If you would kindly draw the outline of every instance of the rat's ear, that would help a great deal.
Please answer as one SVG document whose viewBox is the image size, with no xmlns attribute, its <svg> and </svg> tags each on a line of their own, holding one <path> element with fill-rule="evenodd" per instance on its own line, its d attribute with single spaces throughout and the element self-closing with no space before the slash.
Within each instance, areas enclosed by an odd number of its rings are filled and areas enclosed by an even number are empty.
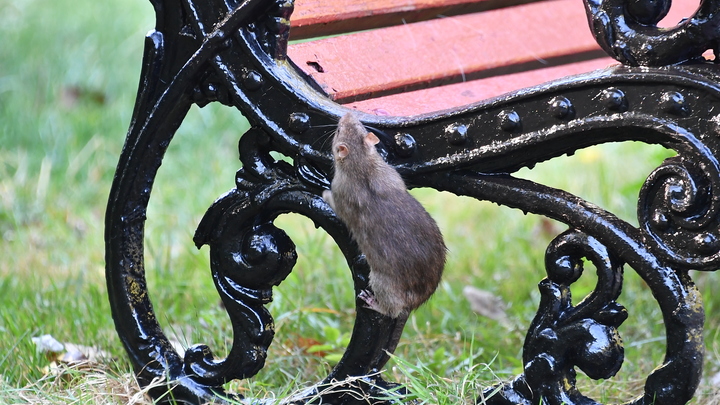
<svg viewBox="0 0 720 405">
<path fill-rule="evenodd" d="M 342 144 L 341 144 L 336 147 L 337 156 L 340 158 L 344 158 L 349 154 L 349 150 L 346 145 Z"/>
<path fill-rule="evenodd" d="M 373 133 L 369 131 L 365 137 L 365 141 L 369 146 L 373 146 L 379 143 L 379 140 L 377 136 Z"/>
</svg>

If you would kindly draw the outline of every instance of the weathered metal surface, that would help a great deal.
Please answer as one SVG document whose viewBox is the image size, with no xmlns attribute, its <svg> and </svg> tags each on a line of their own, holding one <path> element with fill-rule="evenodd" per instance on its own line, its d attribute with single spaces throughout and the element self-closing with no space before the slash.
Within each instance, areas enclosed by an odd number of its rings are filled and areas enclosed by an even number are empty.
<svg viewBox="0 0 720 405">
<path fill-rule="evenodd" d="M 689 276 L 689 270 L 714 271 L 720 267 L 720 84 L 717 66 L 698 58 L 717 39 L 714 15 L 720 1 L 703 1 L 697 15 L 674 29 L 661 31 L 652 26 L 669 1 L 587 1 L 590 23 L 604 49 L 627 65 L 568 78 L 455 110 L 412 118 L 360 115 L 360 119 L 380 135 L 387 160 L 400 171 L 412 187 L 427 186 L 543 215 L 568 224 L 570 229 L 551 242 L 546 254 L 546 279 L 540 282 L 541 300 L 523 349 L 524 373 L 510 383 L 488 389 L 483 395 L 500 392 L 487 401 L 494 404 L 597 404 L 574 387 L 576 366 L 592 378 L 611 378 L 623 362 L 619 328 L 628 313 L 617 300 L 625 264 L 646 280 L 663 314 L 667 337 L 666 359 L 646 380 L 644 392 L 632 404 L 680 404 L 691 399 L 701 374 L 703 313 L 701 300 Z M 281 213 L 296 212 L 308 217 L 332 236 L 347 259 L 356 294 L 367 287 L 369 268 L 346 230 L 319 195 L 331 179 L 331 157 L 327 130 L 346 110 L 329 99 L 284 60 L 291 1 L 247 0 L 243 2 L 153 0 L 158 25 L 147 37 L 142 73 L 135 110 L 113 184 L 106 217 L 107 284 L 116 328 L 143 385 L 158 377 L 169 378 L 175 400 L 197 403 L 223 394 L 222 384 L 232 379 L 249 377 L 261 370 L 274 333 L 272 317 L 265 307 L 273 291 L 292 270 L 296 256 L 293 241 L 272 222 Z M 214 101 L 237 107 L 253 126 L 239 141 L 241 167 L 236 176 L 236 188 L 219 198 L 206 213 L 195 234 L 196 245 L 210 245 L 212 275 L 235 330 L 232 348 L 225 359 L 216 359 L 207 345 L 194 346 L 182 357 L 175 352 L 159 326 L 148 296 L 143 255 L 145 214 L 155 176 L 171 139 L 193 102 L 201 106 Z M 638 228 L 572 194 L 511 176 L 518 169 L 596 144 L 630 140 L 658 144 L 678 152 L 648 176 L 638 202 Z M 321 392 L 322 383 L 380 371 L 397 343 L 406 319 L 389 319 L 359 305 L 352 339 L 341 361 L 313 392 Z M 569 286 L 582 275 L 581 258 L 588 258 L 598 270 L 597 288 L 578 305 L 571 305 Z M 393 385 L 376 376 L 358 382 L 366 392 Z M 354 403 L 352 395 L 324 394 L 324 403 Z M 293 165 L 271 159 L 270 150 L 292 157 Z M 678 37 L 687 42 L 679 51 L 674 44 Z M 160 397 L 168 387 L 158 387 L 151 393 Z"/>
</svg>

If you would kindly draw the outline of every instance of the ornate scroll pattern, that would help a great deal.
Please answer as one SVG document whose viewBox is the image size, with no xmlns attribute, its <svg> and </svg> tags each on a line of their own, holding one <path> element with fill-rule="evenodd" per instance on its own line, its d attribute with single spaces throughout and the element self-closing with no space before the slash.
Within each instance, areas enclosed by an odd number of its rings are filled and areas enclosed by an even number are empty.
<svg viewBox="0 0 720 405">
<path fill-rule="evenodd" d="M 315 188 L 328 179 L 314 176 L 320 174 L 312 167 L 300 164 L 294 167 L 287 163 L 273 160 L 268 153 L 272 148 L 265 133 L 257 129 L 251 129 L 239 141 L 242 165 L 236 176 L 236 188 L 219 198 L 209 209 L 198 227 L 194 239 L 198 247 L 208 243 L 211 249 L 211 268 L 216 285 L 233 321 L 234 343 L 230 354 L 223 361 L 216 361 L 206 346 L 191 347 L 192 358 L 185 357 L 186 364 L 191 364 L 192 374 L 208 384 L 220 385 L 231 379 L 250 377 L 262 368 L 268 347 L 273 337 L 272 317 L 263 306 L 271 301 L 273 286 L 279 285 L 292 269 L 296 256 L 293 243 L 284 232 L 273 225 L 272 221 L 281 213 L 294 212 L 306 215 L 335 239 L 348 261 L 356 287 L 356 293 L 367 287 L 368 266 L 344 227 L 325 202 L 307 187 Z M 356 325 L 346 354 L 327 379 L 305 395 L 315 396 L 323 390 L 323 385 L 352 376 L 366 375 L 382 367 L 388 358 L 386 351 L 393 351 L 406 319 L 394 320 L 380 316 L 373 311 L 359 307 Z M 382 379 L 376 377 L 360 383 L 366 392 L 372 392 L 388 386 Z M 335 390 L 322 395 L 324 400 L 338 400 L 339 393 Z"/>
<path fill-rule="evenodd" d="M 663 256 L 681 269 L 716 270 L 720 259 L 720 201 L 717 197 L 717 162 L 708 155 L 706 162 L 715 163 L 709 168 L 710 174 L 700 169 L 697 164 L 687 159 L 677 158 L 669 159 L 651 174 L 641 191 L 638 216 L 643 229 L 649 237 L 650 243 L 656 245 Z"/>
<path fill-rule="evenodd" d="M 582 395 L 575 387 L 575 366 L 592 378 L 609 378 L 617 372 L 623 360 L 622 348 L 617 329 L 627 315 L 623 307 L 615 301 L 619 293 L 622 263 L 628 264 L 646 281 L 661 308 L 666 328 L 667 343 L 665 362 L 647 378 L 643 395 L 629 403 L 638 404 L 665 403 L 684 403 L 690 400 L 699 381 L 702 365 L 702 329 L 704 317 L 700 298 L 688 274 L 664 265 L 651 250 L 644 246 L 642 232 L 600 208 L 566 192 L 509 176 L 472 173 L 454 173 L 434 176 L 430 186 L 460 194 L 495 202 L 564 221 L 576 229 L 559 236 L 549 247 L 546 256 L 547 279 L 540 282 L 541 298 L 539 310 L 526 338 L 524 353 L 525 373 L 509 383 L 486 391 L 482 396 L 488 403 L 496 405 L 519 404 L 597 404 L 593 400 Z M 598 284 L 595 291 L 574 307 L 569 304 L 569 287 L 580 275 L 579 260 L 582 256 L 590 259 L 598 270 Z"/>
<path fill-rule="evenodd" d="M 491 397 L 491 402 L 499 403 L 502 397 L 524 396 L 524 402 L 530 402 L 534 396 L 540 396 L 547 402 L 563 402 L 570 398 L 576 403 L 586 400 L 575 388 L 575 365 L 592 379 L 609 378 L 616 374 L 622 364 L 624 349 L 617 329 L 627 317 L 627 311 L 616 302 L 622 283 L 622 265 L 620 261 L 610 256 L 605 248 L 595 239 L 579 232 L 565 232 L 549 246 L 546 259 L 548 278 L 540 282 L 541 299 L 537 315 L 530 327 L 524 349 L 525 375 L 519 378 L 538 391 L 529 396 L 523 392 L 513 392 L 516 388 L 501 390 L 499 397 Z M 572 306 L 569 286 L 581 276 L 583 271 L 582 256 L 589 257 L 598 270 L 598 284 L 595 291 L 578 305 Z M 517 380 L 512 386 L 519 385 Z"/>
<path fill-rule="evenodd" d="M 272 300 L 272 287 L 280 284 L 292 270 L 297 257 L 294 244 L 286 234 L 272 224 L 272 219 L 279 213 L 269 208 L 262 210 L 272 200 L 280 195 L 293 194 L 299 187 L 286 175 L 282 164 L 276 164 L 277 170 L 266 169 L 261 173 L 246 173 L 250 170 L 240 170 L 237 177 L 238 187 L 217 200 L 210 208 L 199 225 L 194 240 L 198 248 L 209 243 L 212 276 L 232 322 L 234 335 L 233 347 L 225 360 L 216 361 L 209 348 L 203 345 L 189 348 L 185 357 L 186 371 L 208 385 L 219 386 L 234 378 L 247 378 L 254 375 L 263 367 L 268 347 L 274 335 L 273 319 L 264 306 Z M 245 144 L 256 140 L 252 130 L 242 138 Z M 268 183 L 272 186 L 263 190 L 262 185 Z M 261 212 L 268 217 L 261 217 Z"/>
<path fill-rule="evenodd" d="M 645 1 L 641 0 L 584 0 L 591 29 L 601 47 L 610 55 L 622 63 L 631 66 L 665 66 L 700 59 L 706 50 L 714 50 L 717 61 L 720 20 L 719 2 L 715 0 L 702 0 L 696 13 L 680 22 L 673 28 L 665 29 L 657 27 L 657 23 L 668 14 L 672 0 Z"/>
<path fill-rule="evenodd" d="M 367 286 L 368 267 L 346 230 L 319 196 L 330 180 L 331 164 L 327 129 L 345 112 L 306 81 L 284 57 L 292 2 L 260 0 L 233 1 L 153 0 L 159 23 L 148 37 L 136 107 L 111 192 L 106 219 L 107 284 L 116 327 L 143 385 L 155 378 L 168 378 L 175 399 L 196 403 L 224 394 L 221 385 L 232 379 L 250 377 L 261 369 L 274 334 L 272 317 L 264 307 L 271 299 L 273 289 L 292 271 L 296 255 L 292 240 L 272 223 L 280 213 L 296 212 L 308 217 L 332 236 L 346 257 L 354 283 L 354 295 Z M 568 224 L 572 230 L 557 237 L 546 253 L 547 278 L 540 283 L 541 303 L 524 343 L 524 374 L 503 386 L 489 402 L 495 404 L 595 404 L 575 388 L 575 366 L 594 379 L 614 376 L 624 359 L 619 329 L 627 314 L 618 300 L 624 263 L 642 276 L 657 299 L 666 324 L 667 346 L 665 362 L 647 378 L 644 393 L 631 404 L 688 402 L 698 384 L 702 363 L 702 304 L 687 271 L 696 270 L 714 271 L 720 267 L 720 163 L 720 119 L 715 115 L 720 102 L 717 77 L 707 64 L 656 69 L 619 67 L 565 79 L 457 110 L 413 119 L 361 116 L 365 125 L 384 134 L 383 155 L 402 172 L 411 186 L 426 186 L 497 203 L 550 217 Z M 143 253 L 145 212 L 155 176 L 169 142 L 192 104 L 203 105 L 215 101 L 238 108 L 249 120 L 253 128 L 240 138 L 241 169 L 237 172 L 235 187 L 212 205 L 196 230 L 195 245 L 210 245 L 212 276 L 230 317 L 234 332 L 232 349 L 225 359 L 217 359 L 206 345 L 194 346 L 182 357 L 173 350 L 156 319 L 147 291 Z M 651 174 L 640 192 L 638 229 L 574 195 L 510 176 L 518 169 L 596 144 L 630 140 L 660 144 L 679 153 Z M 670 2 L 654 2 L 659 9 L 644 12 L 640 0 L 626 7 L 618 1 L 588 4 L 594 29 L 607 42 L 603 45 L 629 64 L 668 64 L 697 58 L 712 41 L 692 30 L 713 28 L 715 1 L 703 2 L 695 17 L 674 30 L 664 31 L 627 23 L 632 16 L 640 24 L 654 24 Z M 397 343 L 406 319 L 393 320 L 359 307 L 351 341 L 339 365 L 307 395 L 322 394 L 324 384 L 379 372 Z M 598 270 L 597 289 L 576 306 L 571 305 L 569 287 L 582 275 L 581 259 L 588 258 Z M 390 385 L 377 376 L 361 382 L 360 391 L 371 392 Z M 326 394 L 322 401 L 353 404 L 353 395 Z M 674 39 L 698 42 L 689 53 L 674 50 Z M 293 166 L 270 158 L 271 150 L 292 158 Z M 652 52 L 634 43 L 638 33 L 647 36 Z M 169 387 L 159 387 L 151 393 L 160 398 Z"/>
</svg>

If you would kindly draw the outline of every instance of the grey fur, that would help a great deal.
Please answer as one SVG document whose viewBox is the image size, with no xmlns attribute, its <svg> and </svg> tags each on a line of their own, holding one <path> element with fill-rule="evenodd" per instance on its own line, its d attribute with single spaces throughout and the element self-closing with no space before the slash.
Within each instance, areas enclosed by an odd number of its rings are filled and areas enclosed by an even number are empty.
<svg viewBox="0 0 720 405">
<path fill-rule="evenodd" d="M 419 202 L 408 193 L 405 183 L 397 171 L 381 158 L 373 144 L 374 135 L 366 139 L 368 132 L 355 116 L 349 113 L 340 119 L 332 144 L 335 161 L 335 171 L 330 191 L 324 191 L 323 196 L 346 225 L 366 258 L 371 269 L 369 283 L 373 293 L 364 292 L 359 295 L 372 309 L 394 318 L 407 313 L 423 304 L 435 291 L 441 279 L 447 250 L 437 224 Z M 347 156 L 341 157 L 340 149 L 347 148 Z"/>
</svg>

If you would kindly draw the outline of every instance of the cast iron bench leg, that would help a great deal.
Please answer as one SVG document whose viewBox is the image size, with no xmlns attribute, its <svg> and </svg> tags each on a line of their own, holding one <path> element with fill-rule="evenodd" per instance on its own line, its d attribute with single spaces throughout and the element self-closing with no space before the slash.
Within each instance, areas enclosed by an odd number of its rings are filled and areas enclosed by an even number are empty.
<svg viewBox="0 0 720 405">
<path fill-rule="evenodd" d="M 480 397 L 494 404 L 592 404 L 575 387 L 576 366 L 592 378 L 610 378 L 624 361 L 618 329 L 628 312 L 618 301 L 624 265 L 632 268 L 647 282 L 662 311 L 668 337 L 665 362 L 650 374 L 637 404 L 680 404 L 691 399 L 701 375 L 703 312 L 701 300 L 689 276 L 689 270 L 715 271 L 720 265 L 720 117 L 713 108 L 720 100 L 715 66 L 707 64 L 652 68 L 695 60 L 716 44 L 718 0 L 703 2 L 697 16 L 672 33 L 646 28 L 658 21 L 669 2 L 587 2 L 591 25 L 603 48 L 627 65 L 564 80 L 453 112 L 417 119 L 362 117 L 365 122 L 389 135 L 396 143 L 383 145 L 389 161 L 401 171 L 412 187 L 427 186 L 543 215 L 570 225 L 548 246 L 538 312 L 529 329 L 523 352 L 524 373 L 511 382 L 487 389 Z M 159 26 L 147 36 L 142 75 L 134 114 L 113 184 L 106 217 L 107 284 L 117 330 L 143 385 L 162 377 L 170 382 L 152 391 L 157 398 L 173 387 L 173 399 L 194 403 L 224 395 L 222 385 L 231 379 L 251 377 L 261 369 L 274 334 L 272 318 L 265 308 L 275 287 L 291 272 L 296 258 L 293 241 L 272 223 L 279 214 L 293 211 L 309 217 L 333 237 L 348 261 L 356 294 L 367 286 L 368 268 L 348 233 L 319 195 L 332 176 L 325 126 L 334 123 L 344 110 L 307 86 L 284 61 L 291 1 L 250 0 L 231 6 L 226 1 L 154 1 Z M 210 245 L 212 275 L 235 330 L 232 348 L 226 359 L 216 359 L 205 344 L 190 348 L 182 358 L 172 348 L 157 321 L 148 295 L 143 257 L 144 221 L 153 183 L 165 151 L 192 103 L 202 106 L 215 100 L 238 108 L 253 126 L 240 140 L 241 167 L 236 177 L 236 188 L 219 198 L 208 210 L 195 233 L 196 246 Z M 603 142 L 630 140 L 659 144 L 678 153 L 651 173 L 640 192 L 637 227 L 572 194 L 511 176 L 520 168 Z M 351 342 L 339 364 L 305 399 L 322 392 L 323 384 L 355 377 L 358 393 L 391 387 L 378 373 L 397 343 L 406 319 L 392 320 L 359 306 Z M 590 260 L 598 270 L 598 286 L 584 301 L 572 306 L 569 288 L 582 274 L 582 258 Z M 353 395 L 326 394 L 322 400 L 334 403 L 354 403 Z M 268 152 L 276 151 L 293 158 L 293 165 L 273 160 Z"/>
</svg>

